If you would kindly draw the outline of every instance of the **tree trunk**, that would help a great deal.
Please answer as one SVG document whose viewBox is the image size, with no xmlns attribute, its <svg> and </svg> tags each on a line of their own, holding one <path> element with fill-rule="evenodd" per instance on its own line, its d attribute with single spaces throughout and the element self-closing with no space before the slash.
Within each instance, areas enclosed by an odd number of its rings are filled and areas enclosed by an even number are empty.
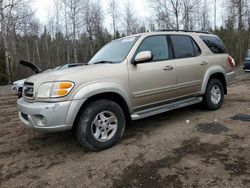
<svg viewBox="0 0 250 188">
<path fill-rule="evenodd" d="M 113 26 L 114 38 L 118 37 L 116 35 L 116 18 L 115 17 L 111 18 L 113 19 Z"/>
<path fill-rule="evenodd" d="M 243 15 L 242 16 L 243 9 L 242 11 L 243 7 L 243 3 L 242 0 L 238 0 L 238 6 L 237 4 L 238 8 L 238 17 L 239 15 L 238 22 L 238 29 L 240 32 L 243 28 L 243 23 L 242 19 Z"/>
<path fill-rule="evenodd" d="M 46 37 L 45 41 L 46 39 L 45 43 L 47 56 L 47 65 L 51 66 L 50 67 L 46 67 L 46 69 L 49 68 L 53 68 L 53 65 L 51 61 L 50 60 L 50 51 L 49 50 L 48 37 L 46 32 Z"/>
<path fill-rule="evenodd" d="M 27 56 L 29 63 L 31 61 L 29 47 L 28 40 L 26 38 L 26 44 Z"/>
<path fill-rule="evenodd" d="M 215 0 L 214 11 L 214 30 L 216 30 L 216 26 L 217 24 L 216 25 L 217 19 L 217 0 Z"/>
<path fill-rule="evenodd" d="M 11 71 L 12 79 L 15 78 L 16 80 L 16 74 L 17 60 L 18 62 L 17 57 L 18 57 L 17 50 L 17 46 L 16 41 L 17 43 L 16 39 L 15 26 L 13 29 L 12 43 L 13 47 L 12 45 L 13 51 L 11 66 Z M 13 64 L 14 62 L 14 66 Z"/>
<path fill-rule="evenodd" d="M 1 0 L 0 1 L 0 15 L 1 21 L 0 26 L 1 24 L 2 37 L 5 54 L 6 68 L 7 81 L 9 85 L 10 84 L 12 80 L 11 70 L 10 63 L 11 65 L 10 53 L 9 49 L 8 40 L 7 36 L 8 30 L 6 23 L 6 22 L 3 10 L 3 5 Z"/>
<path fill-rule="evenodd" d="M 60 59 L 60 48 L 58 43 L 57 46 L 57 65 L 60 65 L 61 64 Z"/>
<path fill-rule="evenodd" d="M 67 62 L 69 65 L 70 61 L 70 48 L 68 42 L 67 43 Z"/>
<path fill-rule="evenodd" d="M 38 63 L 40 66 L 41 67 L 40 61 L 41 63 L 40 58 L 40 56 L 38 42 L 36 38 L 35 40 L 36 50 L 38 59 Z"/>
<path fill-rule="evenodd" d="M 10 65 L 11 63 L 10 53 L 9 50 L 7 40 L 5 36 L 3 36 L 4 40 L 3 38 L 4 42 L 5 57 L 6 61 L 6 72 L 8 84 L 10 84 L 12 80 L 11 69 Z"/>
<path fill-rule="evenodd" d="M 67 56 L 67 62 L 69 65 L 70 61 L 70 49 L 69 42 L 68 27 L 68 20 L 67 13 L 66 4 L 65 7 L 64 12 L 65 26 L 65 34 L 66 32 L 65 36 L 66 42 Z"/>
<path fill-rule="evenodd" d="M 74 59 L 75 62 L 73 63 L 78 63 L 77 53 L 76 38 L 76 9 L 74 6 L 73 10 L 73 14 L 74 14 L 72 22 L 73 26 L 73 45 Z"/>
</svg>

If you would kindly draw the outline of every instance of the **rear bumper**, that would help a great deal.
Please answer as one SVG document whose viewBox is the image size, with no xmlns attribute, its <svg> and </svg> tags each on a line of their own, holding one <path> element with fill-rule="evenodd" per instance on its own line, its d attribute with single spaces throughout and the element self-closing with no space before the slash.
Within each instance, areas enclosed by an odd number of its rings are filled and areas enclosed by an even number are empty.
<svg viewBox="0 0 250 188">
<path fill-rule="evenodd" d="M 22 98 L 17 101 L 17 105 L 19 117 L 22 122 L 26 127 L 42 132 L 57 132 L 69 130 L 72 128 L 75 118 L 81 106 L 85 100 L 81 100 L 67 101 L 54 103 L 36 102 L 33 103 L 27 102 Z"/>
<path fill-rule="evenodd" d="M 226 79 L 227 85 L 229 85 L 234 81 L 235 77 L 235 72 L 233 71 L 226 74 Z"/>
<path fill-rule="evenodd" d="M 243 66 L 243 70 L 247 72 L 250 72 L 250 64 L 248 63 L 249 64 L 244 64 Z"/>
</svg>

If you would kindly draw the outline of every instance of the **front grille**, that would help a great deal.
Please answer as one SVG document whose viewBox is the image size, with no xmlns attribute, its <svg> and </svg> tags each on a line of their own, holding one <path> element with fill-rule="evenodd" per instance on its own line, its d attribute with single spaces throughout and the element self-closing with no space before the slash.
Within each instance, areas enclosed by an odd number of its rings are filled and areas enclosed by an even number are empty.
<svg viewBox="0 0 250 188">
<path fill-rule="evenodd" d="M 23 88 L 23 94 L 25 97 L 29 97 L 29 98 L 33 97 L 34 93 L 34 84 L 29 82 L 25 82 Z"/>
</svg>

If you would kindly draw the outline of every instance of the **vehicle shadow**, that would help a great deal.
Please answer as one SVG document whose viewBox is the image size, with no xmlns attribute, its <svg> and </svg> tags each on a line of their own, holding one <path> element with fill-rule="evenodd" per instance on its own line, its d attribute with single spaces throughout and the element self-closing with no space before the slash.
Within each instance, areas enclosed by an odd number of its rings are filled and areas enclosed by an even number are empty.
<svg viewBox="0 0 250 188">
<path fill-rule="evenodd" d="M 134 140 L 139 138 L 144 135 L 145 136 L 149 136 L 153 131 L 162 126 L 167 126 L 168 122 L 174 121 L 180 117 L 180 114 L 184 119 L 193 115 L 197 112 L 202 112 L 203 110 L 199 104 L 190 106 L 179 109 L 156 115 L 140 120 L 134 121 L 129 125 L 126 126 L 125 132 L 121 142 L 122 143 L 126 142 L 130 140 Z M 90 152 L 89 150 L 81 146 L 77 141 L 72 131 L 63 132 L 59 133 L 40 133 L 29 130 L 31 135 L 27 140 L 27 145 L 29 145 L 29 149 L 33 151 L 46 150 L 46 152 L 57 152 L 62 154 L 63 151 L 65 154 L 70 153 L 77 153 L 81 154 Z M 163 124 L 159 122 L 165 122 Z"/>
<path fill-rule="evenodd" d="M 202 104 L 196 104 L 191 106 L 190 106 L 170 111 L 156 115 L 132 122 L 132 124 L 127 126 L 126 129 L 123 139 L 124 140 L 132 138 L 137 138 L 143 135 L 143 134 L 150 135 L 151 132 L 163 126 L 167 126 L 169 122 L 174 121 L 180 118 L 180 115 L 183 119 L 187 120 L 186 119 L 190 118 L 190 116 L 194 116 L 195 113 L 204 111 L 204 110 L 201 105 Z M 164 122 L 164 124 L 163 124 L 159 122 Z"/>
</svg>

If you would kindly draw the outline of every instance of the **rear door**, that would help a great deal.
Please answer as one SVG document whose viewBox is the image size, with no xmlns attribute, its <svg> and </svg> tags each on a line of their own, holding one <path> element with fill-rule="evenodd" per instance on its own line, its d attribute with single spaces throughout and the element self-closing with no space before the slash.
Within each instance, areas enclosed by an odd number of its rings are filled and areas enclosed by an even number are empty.
<svg viewBox="0 0 250 188">
<path fill-rule="evenodd" d="M 184 97 L 194 95 L 200 93 L 203 76 L 207 65 L 207 62 L 203 60 L 201 55 L 201 51 L 197 44 L 196 43 L 193 38 L 187 35 L 171 35 L 170 38 L 172 43 L 174 54 L 174 59 L 173 63 L 175 64 L 175 68 L 177 76 L 177 96 L 180 97 Z"/>
</svg>

